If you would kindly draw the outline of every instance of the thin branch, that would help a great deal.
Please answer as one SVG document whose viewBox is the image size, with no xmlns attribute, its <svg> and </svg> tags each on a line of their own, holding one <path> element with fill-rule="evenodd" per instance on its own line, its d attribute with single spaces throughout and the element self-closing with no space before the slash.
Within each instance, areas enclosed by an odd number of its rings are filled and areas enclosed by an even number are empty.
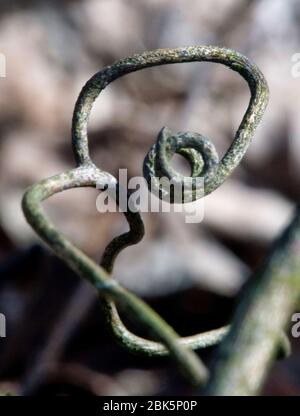
<svg viewBox="0 0 300 416">
<path fill-rule="evenodd" d="M 261 389 L 266 376 L 275 356 L 282 331 L 286 328 L 291 319 L 291 315 L 299 303 L 300 287 L 300 207 L 298 207 L 293 220 L 274 245 L 262 267 L 249 282 L 245 289 L 239 305 L 234 316 L 232 326 L 226 338 L 218 349 L 212 375 L 206 393 L 212 395 L 257 395 Z"/>
</svg>

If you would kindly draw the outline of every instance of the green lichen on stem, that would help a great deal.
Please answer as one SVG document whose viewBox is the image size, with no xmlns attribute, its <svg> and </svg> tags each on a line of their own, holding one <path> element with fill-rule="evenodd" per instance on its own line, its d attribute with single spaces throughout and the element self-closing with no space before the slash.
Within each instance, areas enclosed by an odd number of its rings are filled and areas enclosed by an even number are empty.
<svg viewBox="0 0 300 416">
<path fill-rule="evenodd" d="M 244 56 L 233 50 L 214 46 L 194 46 L 171 49 L 160 49 L 139 54 L 121 60 L 95 74 L 86 84 L 83 88 L 76 103 L 73 116 L 72 139 L 74 155 L 78 165 L 90 160 L 88 145 L 87 127 L 89 118 L 94 102 L 102 90 L 111 82 L 127 74 L 146 68 L 168 64 L 192 62 L 213 62 L 222 64 L 239 73 L 247 82 L 251 93 L 251 97 L 248 107 L 234 138 L 233 142 L 220 162 L 217 164 L 215 174 L 208 177 L 204 176 L 205 182 L 205 194 L 210 193 L 222 184 L 240 162 L 252 139 L 256 128 L 261 119 L 267 105 L 269 96 L 268 86 L 260 70 Z M 145 159 L 144 170 L 147 181 L 151 177 L 160 177 L 160 170 L 169 171 L 170 167 L 166 156 L 165 147 L 158 155 L 157 144 L 151 149 L 154 157 Z M 195 158 L 196 153 L 188 152 L 191 158 Z M 203 172 L 198 172 L 198 176 L 203 176 Z M 183 140 L 181 149 L 185 149 Z M 196 164 L 200 160 L 195 160 Z M 157 142 L 160 143 L 160 137 Z"/>
<path fill-rule="evenodd" d="M 170 159 L 174 153 L 181 153 L 190 162 L 192 169 L 192 180 L 201 177 L 204 181 L 204 192 L 199 195 L 194 193 L 193 186 L 188 190 L 189 200 L 194 200 L 211 192 L 221 185 L 239 163 L 252 140 L 255 129 L 260 121 L 268 101 L 268 87 L 260 70 L 245 57 L 233 50 L 211 46 L 195 46 L 172 49 L 160 49 L 125 58 L 95 74 L 84 86 L 75 105 L 72 128 L 72 142 L 77 168 L 45 180 L 31 187 L 25 194 L 23 200 L 23 210 L 28 221 L 37 232 L 62 259 L 81 276 L 87 279 L 98 289 L 107 319 L 108 326 L 117 341 L 131 352 L 153 356 L 171 354 L 192 383 L 197 384 L 207 379 L 207 371 L 202 362 L 190 349 L 199 349 L 218 344 L 228 331 L 227 327 L 180 339 L 173 329 L 167 324 L 148 306 L 134 295 L 120 286 L 112 277 L 114 261 L 121 250 L 130 245 L 138 243 L 144 235 L 144 227 L 140 214 L 129 210 L 125 215 L 129 225 L 129 231 L 113 240 L 107 247 L 102 258 L 101 266 L 97 265 L 72 244 L 56 229 L 43 212 L 40 205 L 42 201 L 58 192 L 75 187 L 90 186 L 103 189 L 106 185 L 118 188 L 119 184 L 113 176 L 97 168 L 91 160 L 89 155 L 87 130 L 89 117 L 94 103 L 99 94 L 109 83 L 126 74 L 146 68 L 160 65 L 200 61 L 220 63 L 239 73 L 247 81 L 252 95 L 248 107 L 231 145 L 220 162 L 215 149 L 209 139 L 197 133 L 178 133 L 174 135 L 167 129 L 163 129 L 144 160 L 144 175 L 150 186 L 151 180 L 158 180 L 163 176 L 180 181 L 185 179 L 170 167 Z M 159 342 L 139 337 L 129 331 L 122 322 L 117 310 L 115 302 L 124 306 L 126 311 L 145 325 Z"/>
</svg>

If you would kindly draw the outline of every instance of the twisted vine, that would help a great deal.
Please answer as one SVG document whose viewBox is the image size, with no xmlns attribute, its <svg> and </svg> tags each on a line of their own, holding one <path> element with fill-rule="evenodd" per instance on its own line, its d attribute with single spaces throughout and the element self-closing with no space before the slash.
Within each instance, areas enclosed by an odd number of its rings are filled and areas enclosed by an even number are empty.
<svg viewBox="0 0 300 416">
<path fill-rule="evenodd" d="M 130 211 L 124 213 L 129 225 L 129 231 L 114 239 L 106 248 L 99 266 L 64 237 L 45 215 L 41 207 L 41 202 L 58 192 L 77 187 L 94 187 L 103 189 L 108 185 L 117 189 L 119 185 L 115 177 L 94 165 L 89 154 L 87 130 L 89 117 L 94 103 L 99 94 L 109 83 L 126 74 L 149 67 L 168 64 L 201 61 L 220 63 L 239 73 L 247 81 L 251 94 L 250 102 L 232 143 L 224 156 L 220 161 L 213 145 L 209 139 L 197 133 L 182 133 L 172 134 L 168 128 L 162 129 L 155 144 L 150 149 L 144 161 L 144 175 L 150 188 L 153 183 L 161 190 L 161 199 L 166 192 L 159 183 L 161 176 L 181 182 L 185 178 L 170 167 L 170 161 L 174 153 L 180 153 L 188 160 L 192 168 L 190 188 L 185 189 L 185 194 L 193 201 L 200 197 L 195 192 L 194 181 L 198 178 L 204 178 L 204 195 L 211 193 L 221 185 L 241 161 L 253 137 L 255 129 L 260 121 L 268 101 L 268 88 L 261 71 L 244 56 L 232 50 L 213 46 L 196 46 L 171 49 L 163 49 L 147 52 L 123 59 L 95 74 L 84 86 L 75 105 L 72 127 L 72 145 L 77 167 L 71 170 L 41 181 L 31 187 L 25 192 L 22 203 L 23 209 L 26 219 L 44 241 L 77 273 L 91 282 L 98 291 L 101 298 L 109 328 L 118 342 L 132 352 L 153 356 L 171 354 L 191 382 L 198 384 L 206 380 L 208 375 L 207 369 L 193 351 L 219 343 L 228 331 L 228 326 L 181 339 L 172 328 L 144 302 L 121 286 L 117 281 L 111 278 L 114 262 L 118 254 L 127 246 L 138 243 L 144 235 L 144 226 L 139 213 Z M 123 323 L 116 307 L 116 303 L 122 304 L 126 311 L 143 324 L 159 342 L 142 338 L 130 332 Z M 175 201 L 171 194 L 171 203 Z"/>
</svg>

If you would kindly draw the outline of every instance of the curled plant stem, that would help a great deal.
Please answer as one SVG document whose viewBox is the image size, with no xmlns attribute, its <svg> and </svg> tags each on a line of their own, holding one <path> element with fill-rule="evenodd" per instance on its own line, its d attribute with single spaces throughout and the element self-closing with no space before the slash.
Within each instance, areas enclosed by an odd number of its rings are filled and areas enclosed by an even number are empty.
<svg viewBox="0 0 300 416">
<path fill-rule="evenodd" d="M 231 328 L 226 338 L 217 351 L 212 376 L 205 392 L 210 395 L 254 395 L 259 393 L 271 364 L 274 359 L 281 334 L 286 328 L 291 318 L 291 314 L 297 307 L 299 301 L 300 287 L 300 207 L 298 207 L 293 220 L 274 245 L 260 270 L 255 274 L 246 287 L 233 319 Z"/>
<path fill-rule="evenodd" d="M 214 345 L 220 341 L 228 329 L 227 327 L 180 339 L 173 329 L 148 306 L 137 297 L 122 287 L 111 277 L 116 256 L 127 246 L 138 243 L 144 235 L 144 226 L 139 212 L 132 210 L 124 213 L 129 225 L 129 231 L 114 239 L 106 248 L 100 266 L 97 265 L 64 237 L 46 217 L 41 208 L 41 202 L 54 194 L 71 188 L 89 186 L 104 190 L 105 186 L 119 188 L 117 180 L 111 175 L 97 168 L 93 163 L 89 155 L 87 130 L 89 117 L 94 103 L 99 94 L 109 83 L 126 74 L 146 68 L 160 65 L 198 61 L 220 63 L 239 73 L 247 81 L 251 94 L 248 107 L 231 145 L 220 161 L 213 145 L 209 139 L 197 133 L 184 132 L 174 134 L 167 128 L 162 129 L 155 143 L 149 151 L 144 162 L 144 175 L 150 188 L 152 181 L 157 183 L 163 176 L 181 182 L 184 178 L 170 167 L 170 160 L 174 153 L 180 153 L 188 160 L 192 168 L 192 186 L 187 191 L 189 202 L 210 193 L 219 187 L 239 164 L 253 137 L 255 129 L 260 121 L 268 101 L 268 88 L 261 71 L 244 56 L 232 50 L 213 46 L 196 46 L 172 49 L 160 49 L 125 58 L 95 74 L 84 86 L 75 105 L 72 127 L 72 142 L 77 168 L 37 183 L 26 192 L 23 199 L 23 210 L 28 221 L 35 230 L 66 263 L 77 273 L 88 280 L 98 289 L 106 315 L 108 326 L 118 342 L 132 352 L 145 354 L 150 356 L 171 354 L 182 370 L 193 384 L 199 384 L 207 379 L 207 371 L 201 360 L 190 349 L 199 349 Z M 145 339 L 132 334 L 125 326 L 119 316 L 115 302 L 124 306 L 126 311 L 142 323 L 160 342 Z M 193 182 L 198 178 L 203 178 L 204 188 L 202 193 L 194 193 Z"/>
</svg>

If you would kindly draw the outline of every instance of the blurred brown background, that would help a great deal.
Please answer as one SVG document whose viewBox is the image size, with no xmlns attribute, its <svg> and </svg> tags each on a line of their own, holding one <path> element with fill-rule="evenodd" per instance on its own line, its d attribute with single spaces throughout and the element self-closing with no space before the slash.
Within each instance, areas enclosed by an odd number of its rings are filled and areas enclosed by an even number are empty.
<svg viewBox="0 0 300 416">
<path fill-rule="evenodd" d="M 191 392 L 167 359 L 150 360 L 132 356 L 114 343 L 104 326 L 94 291 L 88 284 L 83 283 L 44 247 L 26 223 L 21 212 L 20 201 L 25 189 L 34 182 L 69 168 L 73 163 L 70 141 L 70 130 L 73 107 L 82 86 L 94 73 L 124 56 L 150 49 L 198 44 L 213 44 L 236 49 L 257 63 L 269 83 L 271 98 L 267 111 L 243 162 L 227 182 L 205 200 L 205 220 L 199 224 L 185 224 L 182 214 L 143 214 L 147 235 L 139 245 L 126 249 L 117 260 L 114 276 L 127 287 L 143 297 L 183 335 L 215 328 L 228 322 L 236 301 L 235 294 L 262 259 L 271 242 L 289 220 L 295 203 L 300 200 L 300 79 L 292 76 L 292 56 L 300 50 L 300 3 L 296 0 L 207 0 L 197 1 L 161 0 L 71 0 L 49 1 L 2 0 L 0 7 L 0 52 L 6 56 L 6 78 L 0 78 L 0 311 L 7 317 L 7 337 L 0 340 L 0 390 L 26 394 L 185 394 Z M 235 73 L 217 64 L 193 63 L 149 69 L 124 77 L 108 87 L 97 101 L 89 126 L 90 147 L 93 159 L 100 167 L 116 176 L 119 168 L 127 168 L 130 175 L 141 175 L 143 158 L 163 125 L 175 131 L 196 131 L 212 139 L 221 156 L 231 142 L 249 100 L 248 85 Z M 62 231 L 97 261 L 107 243 L 127 228 L 122 214 L 99 214 L 96 209 L 96 190 L 78 189 L 55 197 L 45 204 L 48 213 Z M 292 339 L 293 354 L 288 360 L 275 364 L 263 394 L 287 395 L 300 393 L 300 343 Z M 179 156 L 174 163 L 178 169 L 186 168 Z M 200 353 L 205 360 L 210 360 L 212 350 Z"/>
</svg>

